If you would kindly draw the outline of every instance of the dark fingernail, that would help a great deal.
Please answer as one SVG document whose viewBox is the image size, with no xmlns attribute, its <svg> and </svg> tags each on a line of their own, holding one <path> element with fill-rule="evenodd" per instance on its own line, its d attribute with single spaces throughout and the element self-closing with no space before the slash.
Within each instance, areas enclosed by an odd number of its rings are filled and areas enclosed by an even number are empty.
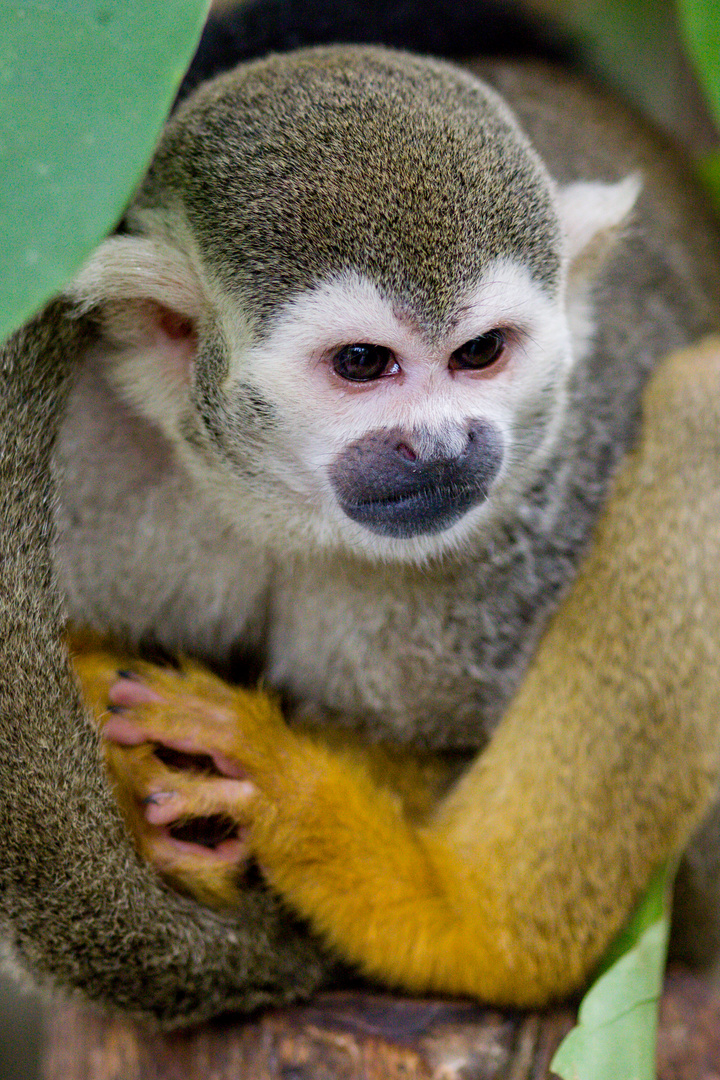
<svg viewBox="0 0 720 1080">
<path fill-rule="evenodd" d="M 174 797 L 173 792 L 156 792 L 148 795 L 142 799 L 142 805 L 160 805 L 167 802 L 170 799 Z"/>
</svg>

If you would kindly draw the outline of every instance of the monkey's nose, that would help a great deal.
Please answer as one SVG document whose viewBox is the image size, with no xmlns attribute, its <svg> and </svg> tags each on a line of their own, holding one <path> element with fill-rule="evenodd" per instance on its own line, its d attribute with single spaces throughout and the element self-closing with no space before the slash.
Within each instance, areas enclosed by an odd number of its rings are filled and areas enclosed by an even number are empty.
<svg viewBox="0 0 720 1080">
<path fill-rule="evenodd" d="M 423 429 L 414 431 L 402 432 L 394 447 L 395 452 L 403 461 L 424 466 L 447 464 L 458 461 L 463 461 L 479 447 L 482 454 L 487 449 L 488 435 L 491 426 L 485 420 L 471 420 L 464 426 L 438 432 Z"/>
</svg>

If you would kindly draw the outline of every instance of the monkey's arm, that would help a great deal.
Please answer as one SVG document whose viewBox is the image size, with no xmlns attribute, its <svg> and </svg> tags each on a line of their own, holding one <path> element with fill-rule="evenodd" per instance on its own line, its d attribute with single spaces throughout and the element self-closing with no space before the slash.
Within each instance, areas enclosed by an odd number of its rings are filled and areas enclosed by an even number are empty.
<svg viewBox="0 0 720 1080">
<path fill-rule="evenodd" d="M 199 1019 L 230 1007 L 254 1007 L 270 1001 L 282 1001 L 315 988 L 323 972 L 317 949 L 289 926 L 287 918 L 265 895 L 246 893 L 239 906 L 244 924 L 200 908 L 171 893 L 139 861 L 124 830 L 101 764 L 97 734 L 78 695 L 61 637 L 62 613 L 50 557 L 52 493 L 50 455 L 70 367 L 91 336 L 90 326 L 57 303 L 10 340 L 0 354 L 0 927 L 17 963 L 42 980 L 66 988 L 80 988 L 93 999 L 167 1022 Z"/>
<path fill-rule="evenodd" d="M 138 720 L 137 709 L 112 717 L 113 737 L 129 744 L 153 737 L 181 751 L 213 753 L 218 777 L 201 782 L 170 770 L 153 778 L 152 796 L 163 795 L 148 814 L 158 835 L 172 820 L 224 811 L 251 831 L 251 845 L 270 883 L 344 956 L 372 975 L 412 990 L 468 993 L 499 1004 L 533 1005 L 580 987 L 633 906 L 655 865 L 683 845 L 712 799 L 717 784 L 720 639 L 717 569 L 720 559 L 720 354 L 716 345 L 673 357 L 663 365 L 646 394 L 644 440 L 622 469 L 590 555 L 568 600 L 549 628 L 521 691 L 488 747 L 423 829 L 409 824 L 396 797 L 378 787 L 362 763 L 289 731 L 265 700 L 215 698 L 216 710 L 190 698 L 196 687 L 190 682 L 173 718 L 164 706 Z M 178 690 L 167 682 L 153 684 L 165 698 Z M 114 692 L 127 702 L 127 686 Z"/>
</svg>

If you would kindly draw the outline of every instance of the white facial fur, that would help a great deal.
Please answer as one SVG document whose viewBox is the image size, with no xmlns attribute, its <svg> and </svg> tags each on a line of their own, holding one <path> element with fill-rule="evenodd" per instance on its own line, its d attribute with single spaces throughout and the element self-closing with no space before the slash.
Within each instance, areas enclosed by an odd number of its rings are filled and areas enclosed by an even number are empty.
<svg viewBox="0 0 720 1080">
<path fill-rule="evenodd" d="M 476 418 L 488 421 L 503 439 L 503 464 L 495 485 L 499 497 L 515 489 L 539 464 L 560 418 L 565 375 L 571 364 L 570 340 L 561 303 L 554 301 L 530 279 L 525 270 L 506 259 L 491 265 L 483 281 L 460 302 L 445 332 L 431 338 L 408 315 L 384 297 L 374 284 L 349 273 L 297 298 L 281 311 L 267 340 L 248 351 L 233 348 L 233 340 L 244 334 L 244 324 L 223 326 L 233 359 L 223 390 L 230 401 L 241 384 L 250 384 L 276 408 L 279 422 L 264 467 L 275 484 L 285 523 L 311 515 L 315 544 L 333 549 L 340 545 L 376 558 L 424 559 L 465 545 L 496 504 L 495 498 L 467 513 L 457 524 L 437 535 L 398 539 L 376 536 L 347 517 L 338 504 L 328 477 L 329 466 L 350 442 L 379 429 L 421 430 L 437 435 L 449 455 L 461 451 L 463 424 Z M 334 373 L 331 358 L 341 346 L 361 342 L 386 346 L 395 355 L 398 371 L 367 383 L 349 383 Z M 459 346 L 497 327 L 509 332 L 504 356 L 487 371 L 450 370 L 450 356 Z M 542 394 L 557 399 L 550 428 L 542 435 L 541 444 L 528 456 L 517 420 Z M 305 535 L 308 523 L 296 526 Z"/>
</svg>

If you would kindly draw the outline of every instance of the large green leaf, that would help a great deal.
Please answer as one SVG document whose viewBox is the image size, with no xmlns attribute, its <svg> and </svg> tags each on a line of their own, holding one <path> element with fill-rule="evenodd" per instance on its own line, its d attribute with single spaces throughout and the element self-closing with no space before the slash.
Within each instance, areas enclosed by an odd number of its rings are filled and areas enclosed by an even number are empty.
<svg viewBox="0 0 720 1080">
<path fill-rule="evenodd" d="M 657 1013 L 666 955 L 670 920 L 670 903 L 674 866 L 665 867 L 656 874 L 644 899 L 608 954 L 603 973 L 592 986 L 581 1003 L 577 1024 L 562 1043 L 551 1064 L 551 1070 L 563 1080 L 655 1080 Z"/>
<path fill-rule="evenodd" d="M 106 233 L 115 225 L 147 162 L 200 33 L 208 0 L 0 0 L 0 341 L 63 285 Z"/>
</svg>

